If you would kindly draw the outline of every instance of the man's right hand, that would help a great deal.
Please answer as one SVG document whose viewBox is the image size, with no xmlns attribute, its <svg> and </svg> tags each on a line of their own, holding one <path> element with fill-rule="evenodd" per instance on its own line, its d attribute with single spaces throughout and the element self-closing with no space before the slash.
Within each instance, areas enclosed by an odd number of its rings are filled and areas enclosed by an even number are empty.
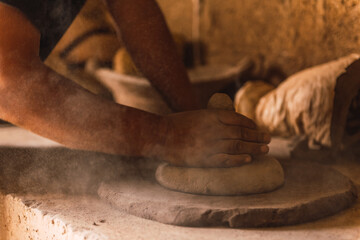
<svg viewBox="0 0 360 240">
<path fill-rule="evenodd" d="M 155 147 L 155 156 L 176 166 L 203 167 L 232 167 L 244 164 L 250 162 L 252 156 L 263 154 L 267 153 L 269 149 L 267 145 L 270 141 L 270 134 L 259 131 L 253 121 L 240 114 L 231 111 L 221 110 L 201 110 L 172 114 L 164 117 L 164 126 L 166 126 L 166 131 L 162 146 Z"/>
</svg>

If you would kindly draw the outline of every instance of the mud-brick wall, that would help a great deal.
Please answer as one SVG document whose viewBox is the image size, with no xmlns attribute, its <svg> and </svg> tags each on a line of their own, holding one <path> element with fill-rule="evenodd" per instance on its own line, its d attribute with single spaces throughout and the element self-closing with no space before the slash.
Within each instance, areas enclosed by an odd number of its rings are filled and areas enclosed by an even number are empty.
<svg viewBox="0 0 360 240">
<path fill-rule="evenodd" d="M 209 63 L 234 63 L 244 56 L 249 56 L 266 69 L 272 66 L 279 67 L 287 74 L 291 74 L 303 68 L 328 61 L 353 52 L 360 52 L 360 0 L 199 0 L 202 6 L 200 15 L 201 23 L 201 39 L 207 47 L 207 59 Z M 172 31 L 184 33 L 191 40 L 192 8 L 192 0 L 157 0 L 163 10 Z"/>
<path fill-rule="evenodd" d="M 161 8 L 164 14 L 171 31 L 175 33 L 179 33 L 185 36 L 188 40 L 192 40 L 192 0 L 157 0 L 157 1 Z"/>
</svg>

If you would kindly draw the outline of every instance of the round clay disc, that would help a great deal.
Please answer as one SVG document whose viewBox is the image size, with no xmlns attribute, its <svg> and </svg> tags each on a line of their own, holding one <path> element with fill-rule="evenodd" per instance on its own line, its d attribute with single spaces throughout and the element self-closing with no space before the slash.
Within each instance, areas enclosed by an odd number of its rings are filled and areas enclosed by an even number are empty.
<svg viewBox="0 0 360 240">
<path fill-rule="evenodd" d="M 278 188 L 284 184 L 284 174 L 283 169 L 279 162 L 273 157 L 265 155 L 260 157 L 253 158 L 251 163 L 239 167 L 227 168 L 189 168 L 172 166 L 165 163 L 160 165 L 156 171 L 156 179 L 160 185 L 166 188 L 177 191 L 188 193 L 210 195 L 242 195 L 269 192 Z"/>
</svg>

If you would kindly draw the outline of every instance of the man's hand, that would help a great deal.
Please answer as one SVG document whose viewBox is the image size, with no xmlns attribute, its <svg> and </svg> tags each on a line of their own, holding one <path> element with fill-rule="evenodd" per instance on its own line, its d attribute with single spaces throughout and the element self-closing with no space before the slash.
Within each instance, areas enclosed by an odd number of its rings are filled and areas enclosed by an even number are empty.
<svg viewBox="0 0 360 240">
<path fill-rule="evenodd" d="M 244 116 L 231 111 L 219 110 L 202 110 L 172 114 L 165 117 L 165 123 L 167 127 L 167 134 L 164 141 L 164 145 L 156 149 L 158 150 L 155 155 L 165 161 L 178 166 L 203 167 L 231 167 L 240 165 L 251 161 L 251 156 L 267 153 L 269 149 L 267 145 L 270 141 L 270 135 L 266 133 L 257 130 L 255 123 Z"/>
</svg>

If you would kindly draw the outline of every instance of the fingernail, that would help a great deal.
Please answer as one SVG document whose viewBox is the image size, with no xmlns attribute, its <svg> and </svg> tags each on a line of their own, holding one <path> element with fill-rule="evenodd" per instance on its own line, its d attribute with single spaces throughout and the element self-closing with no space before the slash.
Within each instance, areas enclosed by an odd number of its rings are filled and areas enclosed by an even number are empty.
<svg viewBox="0 0 360 240">
<path fill-rule="evenodd" d="M 267 145 L 263 145 L 262 147 L 261 145 L 261 150 L 263 153 L 267 153 L 269 151 L 269 147 Z"/>
</svg>

